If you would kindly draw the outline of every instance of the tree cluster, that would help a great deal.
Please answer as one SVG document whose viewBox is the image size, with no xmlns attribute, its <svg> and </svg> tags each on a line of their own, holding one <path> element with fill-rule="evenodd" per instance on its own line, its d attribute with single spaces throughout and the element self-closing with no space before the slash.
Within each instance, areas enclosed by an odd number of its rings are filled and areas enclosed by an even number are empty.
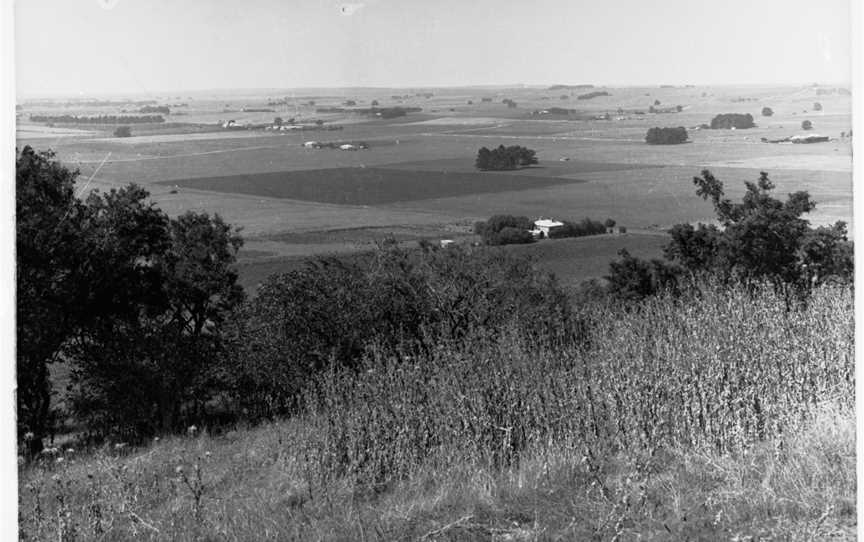
<svg viewBox="0 0 864 542">
<path fill-rule="evenodd" d="M 524 244 L 533 242 L 533 237 L 530 231 L 533 229 L 533 223 L 527 216 L 499 215 L 494 215 L 486 221 L 482 221 L 475 223 L 474 232 L 482 237 L 484 243 L 492 246 L 512 244 Z"/>
<path fill-rule="evenodd" d="M 762 108 L 761 115 L 767 117 L 773 116 L 774 112 L 773 112 L 772 108 L 766 106 Z"/>
<path fill-rule="evenodd" d="M 30 120 L 34 122 L 51 123 L 86 124 L 129 124 L 152 123 L 160 123 L 164 122 L 164 118 L 160 115 L 109 115 L 87 116 L 63 115 L 30 115 Z"/>
<path fill-rule="evenodd" d="M 625 254 L 623 260 L 612 265 L 608 279 L 613 293 L 626 298 L 640 298 L 666 288 L 675 288 L 682 279 L 712 276 L 722 281 L 748 284 L 767 281 L 783 291 L 788 297 L 805 295 L 815 286 L 828 281 L 851 281 L 853 271 L 852 244 L 847 237 L 846 223 L 838 222 L 831 226 L 813 228 L 802 216 L 816 208 L 807 192 L 794 192 L 784 201 L 774 198 L 772 192 L 775 186 L 764 171 L 756 182 L 747 182 L 745 195 L 739 204 L 725 197 L 723 184 L 707 170 L 703 170 L 702 175 L 694 178 L 697 195 L 713 203 L 718 225 L 677 224 L 669 232 L 671 239 L 664 249 L 665 260 L 642 261 Z"/>
<path fill-rule="evenodd" d="M 132 134 L 130 126 L 118 126 L 113 133 L 114 137 L 124 138 L 125 137 L 131 137 Z"/>
<path fill-rule="evenodd" d="M 644 140 L 650 144 L 678 144 L 687 142 L 688 136 L 687 131 L 685 127 L 655 127 L 649 129 Z"/>
<path fill-rule="evenodd" d="M 236 351 L 229 365 L 235 387 L 230 391 L 239 408 L 254 420 L 292 413 L 299 409 L 308 385 L 317 376 L 324 376 L 341 369 L 357 370 L 370 349 L 391 353 L 394 363 L 406 362 L 449 343 L 480 332 L 489 338 L 506 330 L 518 330 L 522 335 L 547 339 L 562 334 L 574 319 L 566 296 L 551 277 L 538 273 L 528 261 L 499 251 L 455 247 L 416 251 L 384 246 L 374 252 L 348 259 L 318 258 L 299 270 L 270 277 L 260 288 L 257 296 L 245 305 L 236 330 Z"/>
<path fill-rule="evenodd" d="M 607 231 L 606 223 L 611 223 L 613 227 L 615 222 L 609 218 L 605 223 L 591 219 L 586 217 L 580 222 L 563 221 L 563 226 L 551 228 L 549 232 L 549 238 L 561 238 L 578 237 L 603 234 Z"/>
<path fill-rule="evenodd" d="M 478 152 L 475 163 L 476 168 L 484 171 L 493 170 L 491 171 L 512 170 L 527 166 L 533 165 L 538 163 L 535 151 L 518 145 L 510 146 L 499 145 L 499 147 L 490 150 L 486 147 L 482 147 Z"/>
<path fill-rule="evenodd" d="M 218 216 L 189 212 L 173 220 L 149 202 L 147 192 L 134 184 L 105 194 L 94 191 L 83 201 L 74 195 L 77 174 L 55 161 L 51 152 L 39 153 L 26 146 L 16 158 L 17 350 L 16 354 L 18 431 L 31 455 L 38 453 L 46 436 L 53 430 L 57 414 L 53 404 L 48 365 L 61 362 L 71 366 L 70 409 L 76 420 L 95 434 L 134 438 L 175 430 L 200 418 L 218 392 L 211 363 L 222 350 L 222 332 L 226 316 L 243 297 L 233 266 L 242 239 Z"/>
<path fill-rule="evenodd" d="M 710 129 L 729 129 L 733 128 L 740 129 L 746 129 L 755 127 L 753 116 L 750 114 L 726 113 L 728 114 L 719 114 L 712 119 L 710 125 Z"/>
</svg>

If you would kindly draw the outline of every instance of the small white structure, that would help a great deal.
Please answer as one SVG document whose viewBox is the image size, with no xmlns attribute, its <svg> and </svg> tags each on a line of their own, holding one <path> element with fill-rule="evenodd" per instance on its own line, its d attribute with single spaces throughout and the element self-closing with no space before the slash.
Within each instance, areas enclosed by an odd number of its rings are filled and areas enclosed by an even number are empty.
<svg viewBox="0 0 864 542">
<path fill-rule="evenodd" d="M 551 219 L 539 219 L 534 222 L 534 229 L 530 231 L 534 237 L 548 238 L 550 230 L 554 228 L 564 226 L 563 222 L 558 221 Z"/>
<path fill-rule="evenodd" d="M 356 146 L 351 144 L 342 144 L 344 145 L 340 145 L 339 148 L 341 150 L 356 150 Z"/>
<path fill-rule="evenodd" d="M 450 239 L 443 239 L 441 240 L 440 241 L 440 247 L 442 248 L 446 248 L 454 244 L 455 242 L 454 240 Z"/>
<path fill-rule="evenodd" d="M 316 141 L 307 141 L 302 145 L 306 148 L 315 148 L 319 147 L 319 143 Z"/>
</svg>

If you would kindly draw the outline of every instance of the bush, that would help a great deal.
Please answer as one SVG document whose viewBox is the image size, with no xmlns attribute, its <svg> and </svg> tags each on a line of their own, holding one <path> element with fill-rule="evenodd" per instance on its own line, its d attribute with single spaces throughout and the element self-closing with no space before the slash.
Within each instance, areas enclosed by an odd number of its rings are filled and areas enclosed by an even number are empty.
<svg viewBox="0 0 864 542">
<path fill-rule="evenodd" d="M 656 127 L 648 130 L 645 140 L 650 144 L 676 144 L 685 143 L 688 138 L 686 128 L 682 127 L 673 128 L 669 127 L 662 128 Z"/>
<path fill-rule="evenodd" d="M 762 116 L 769 117 L 773 115 L 774 114 L 773 110 L 769 107 L 763 107 L 761 112 Z"/>
<path fill-rule="evenodd" d="M 813 105 L 812 109 L 815 111 L 822 111 L 823 107 L 821 103 L 817 102 L 816 101 Z"/>
<path fill-rule="evenodd" d="M 270 277 L 238 316 L 236 349 L 232 359 L 224 365 L 230 381 L 236 383 L 231 393 L 238 406 L 250 412 L 250 417 L 269 417 L 301 409 L 303 392 L 316 377 L 330 381 L 332 372 L 344 370 L 356 375 L 370 349 L 384 353 L 407 368 L 413 366 L 415 357 L 438 351 L 441 346 L 473 336 L 492 337 L 511 332 L 523 337 L 533 337 L 540 343 L 553 337 L 566 338 L 573 329 L 574 318 L 565 294 L 551 278 L 536 272 L 528 261 L 498 250 L 452 247 L 445 250 L 407 250 L 389 247 L 352 259 L 317 258 L 302 269 Z"/>
<path fill-rule="evenodd" d="M 801 126 L 803 130 L 811 130 L 813 126 L 811 121 L 809 120 L 806 120 L 802 121 Z"/>
<path fill-rule="evenodd" d="M 120 137 L 118 138 L 127 137 L 131 137 L 132 133 L 131 132 L 131 128 L 128 126 L 120 126 L 115 129 L 113 133 L 114 137 Z"/>
<path fill-rule="evenodd" d="M 712 119 L 710 126 L 711 129 L 729 129 L 733 128 L 740 129 L 746 129 L 755 127 L 752 114 L 747 114 L 729 113 L 727 114 L 719 114 Z"/>
<path fill-rule="evenodd" d="M 529 230 L 533 229 L 533 223 L 529 218 L 524 216 L 502 215 L 494 215 L 485 222 L 477 222 L 474 229 L 475 233 L 482 236 L 484 243 L 491 245 L 500 245 L 516 243 L 529 243 L 534 240 Z"/>
</svg>

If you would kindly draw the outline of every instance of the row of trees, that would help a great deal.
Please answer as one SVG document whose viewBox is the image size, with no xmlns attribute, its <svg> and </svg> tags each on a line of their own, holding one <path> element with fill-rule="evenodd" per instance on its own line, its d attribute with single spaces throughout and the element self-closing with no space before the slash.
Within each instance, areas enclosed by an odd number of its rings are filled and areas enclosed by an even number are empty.
<svg viewBox="0 0 864 542">
<path fill-rule="evenodd" d="M 768 281 L 784 292 L 788 300 L 805 295 L 813 287 L 831 280 L 851 281 L 853 272 L 853 246 L 847 237 L 846 223 L 840 222 L 830 226 L 812 227 L 803 216 L 816 207 L 807 192 L 795 192 L 782 201 L 772 196 L 775 186 L 764 171 L 756 182 L 747 182 L 745 195 L 739 204 L 725 197 L 724 184 L 706 169 L 700 177 L 693 177 L 697 195 L 712 203 L 718 224 L 678 224 L 669 231 L 670 240 L 664 249 L 664 260 L 644 261 L 624 253 L 621 260 L 612 264 L 608 278 L 611 293 L 626 299 L 639 299 L 665 289 L 676 289 L 686 282 L 709 275 L 723 282 L 750 283 Z"/>
<path fill-rule="evenodd" d="M 509 146 L 499 145 L 499 147 L 490 150 L 486 146 L 479 149 L 475 163 L 476 168 L 484 171 L 491 170 L 497 171 L 504 170 L 512 170 L 527 166 L 533 165 L 538 163 L 535 151 L 526 147 L 518 146 Z"/>
<path fill-rule="evenodd" d="M 474 224 L 474 233 L 481 236 L 485 244 L 494 246 L 498 245 L 517 244 L 523 244 L 530 243 L 534 241 L 533 237 L 530 231 L 534 226 L 532 221 L 526 216 L 502 215 L 494 215 L 486 221 L 479 221 Z"/>
<path fill-rule="evenodd" d="M 149 114 L 150 113 L 160 113 L 166 115 L 170 114 L 170 108 L 167 106 L 163 106 L 147 105 L 139 108 L 139 113 Z"/>
<path fill-rule="evenodd" d="M 609 218 L 604 222 L 597 221 L 586 217 L 579 222 L 563 221 L 563 226 L 555 227 L 549 230 L 549 238 L 561 238 L 578 237 L 603 234 L 607 232 L 608 228 L 614 227 L 615 221 Z"/>
<path fill-rule="evenodd" d="M 682 127 L 667 127 L 661 128 L 659 127 L 649 128 L 645 139 L 648 144 L 676 144 L 685 143 L 688 138 L 688 134 L 686 128 Z"/>
<path fill-rule="evenodd" d="M 86 124 L 122 124 L 145 123 L 160 123 L 164 122 L 164 118 L 160 115 L 112 115 L 82 116 L 70 115 L 30 115 L 30 120 L 34 122 L 53 123 Z"/>
</svg>

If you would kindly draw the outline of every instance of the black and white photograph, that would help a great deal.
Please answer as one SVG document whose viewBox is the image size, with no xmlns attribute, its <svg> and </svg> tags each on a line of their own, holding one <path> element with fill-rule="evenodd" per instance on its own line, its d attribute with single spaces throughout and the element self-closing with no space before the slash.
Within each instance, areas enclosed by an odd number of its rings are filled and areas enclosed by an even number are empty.
<svg viewBox="0 0 864 542">
<path fill-rule="evenodd" d="M 856 398 L 853 148 L 861 120 L 861 8 L 856 0 L 536 0 L 11 0 L 3 4 L 3 176 L 4 392 L 6 487 L 4 541 L 497 541 L 853 541 L 858 530 Z"/>
</svg>

